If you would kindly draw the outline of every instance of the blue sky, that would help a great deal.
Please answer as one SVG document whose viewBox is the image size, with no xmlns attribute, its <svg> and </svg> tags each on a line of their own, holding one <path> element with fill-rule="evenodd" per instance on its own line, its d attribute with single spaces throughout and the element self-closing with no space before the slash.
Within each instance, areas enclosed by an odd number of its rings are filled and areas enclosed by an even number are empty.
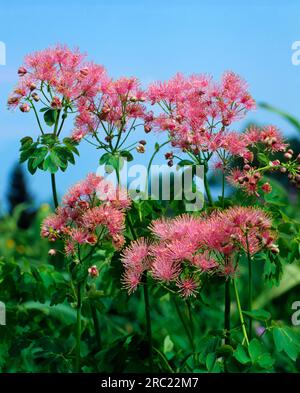
<svg viewBox="0 0 300 393">
<path fill-rule="evenodd" d="M 88 53 L 90 59 L 104 65 L 113 77 L 136 75 L 145 85 L 153 80 L 169 78 L 178 71 L 188 74 L 206 72 L 217 78 L 226 70 L 232 70 L 242 75 L 249 83 L 251 92 L 257 101 L 265 101 L 300 117 L 300 66 L 293 66 L 291 60 L 292 53 L 291 46 L 294 41 L 300 40 L 300 2 L 296 0 L 283 1 L 269 0 L 237 1 L 231 0 L 193 1 L 117 0 L 103 1 L 99 0 L 71 1 L 55 0 L 39 2 L 22 0 L 1 0 L 0 40 L 6 44 L 7 65 L 0 67 L 0 172 L 0 203 L 3 203 L 10 170 L 18 158 L 19 139 L 25 135 L 36 134 L 36 128 L 32 114 L 10 113 L 6 108 L 6 100 L 17 79 L 16 71 L 26 53 L 58 43 L 65 43 L 72 47 L 77 46 L 83 51 Z M 99 154 L 85 143 L 80 146 L 81 156 L 76 166 L 69 169 L 66 174 L 58 176 L 58 189 L 62 194 L 69 185 L 82 178 L 90 171 L 96 170 Z M 39 202 L 48 201 L 50 196 L 49 175 L 42 173 L 27 177 L 32 192 Z M 276 116 L 259 109 L 246 119 L 278 125 L 286 135 L 293 133 L 291 126 Z M 138 157 L 139 163 L 148 158 L 148 154 Z M 158 137 L 151 136 L 152 141 Z"/>
</svg>

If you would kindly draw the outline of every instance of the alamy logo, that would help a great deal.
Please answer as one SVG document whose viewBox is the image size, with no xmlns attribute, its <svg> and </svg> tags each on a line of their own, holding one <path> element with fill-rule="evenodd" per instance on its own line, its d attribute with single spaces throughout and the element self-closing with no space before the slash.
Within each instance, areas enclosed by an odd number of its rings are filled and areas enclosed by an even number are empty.
<svg viewBox="0 0 300 393">
<path fill-rule="evenodd" d="M 292 314 L 292 322 L 293 326 L 299 326 L 300 324 L 300 301 L 295 301 L 294 303 L 293 301 L 292 308 L 293 310 L 297 310 Z"/>
<path fill-rule="evenodd" d="M 0 41 L 0 65 L 4 66 L 5 64 L 6 66 L 6 46 L 4 42 Z"/>
<path fill-rule="evenodd" d="M 6 325 L 6 308 L 4 303 L 2 302 L 0 302 L 0 325 Z"/>
</svg>

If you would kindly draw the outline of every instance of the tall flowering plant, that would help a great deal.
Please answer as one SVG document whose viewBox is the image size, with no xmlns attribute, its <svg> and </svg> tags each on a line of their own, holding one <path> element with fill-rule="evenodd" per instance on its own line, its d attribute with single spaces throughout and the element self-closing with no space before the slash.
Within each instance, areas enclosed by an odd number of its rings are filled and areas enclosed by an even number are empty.
<svg viewBox="0 0 300 393">
<path fill-rule="evenodd" d="M 90 264 L 91 257 L 98 249 L 104 247 L 108 248 L 110 242 L 117 251 L 124 243 L 125 212 L 130 206 L 130 201 L 126 193 L 122 190 L 114 187 L 103 178 L 90 174 L 86 179 L 72 187 L 64 197 L 61 204 L 54 213 L 45 219 L 42 224 L 41 235 L 54 244 L 59 240 L 63 243 L 66 260 L 66 268 L 69 275 L 69 289 L 68 298 L 70 303 L 76 304 L 77 314 L 76 337 L 76 370 L 80 371 L 81 311 L 82 306 L 88 297 L 88 279 L 99 276 L 99 266 Z M 52 255 L 56 253 L 56 249 L 52 247 L 48 252 Z"/>
<path fill-rule="evenodd" d="M 108 76 L 103 66 L 87 61 L 85 55 L 61 45 L 28 55 L 18 71 L 19 81 L 8 100 L 9 109 L 19 108 L 22 113 L 34 113 L 39 135 L 35 141 L 30 135 L 21 140 L 21 162 L 27 162 L 28 169 L 33 175 L 38 169 L 50 172 L 55 212 L 43 221 L 41 235 L 51 242 L 50 255 L 62 252 L 68 286 L 65 298 L 77 310 L 75 364 L 76 371 L 81 371 L 82 309 L 88 302 L 92 288 L 91 282 L 101 275 L 101 262 L 97 258 L 99 248 L 115 256 L 124 270 L 121 282 L 130 295 L 139 287 L 143 287 L 150 370 L 155 368 L 154 348 L 167 365 L 168 361 L 153 345 L 150 309 L 150 289 L 167 290 L 175 303 L 176 310 L 191 343 L 194 365 L 197 369 L 196 347 L 192 319 L 193 302 L 200 298 L 205 286 L 217 281 L 224 285 L 224 327 L 222 337 L 225 345 L 219 355 L 223 356 L 222 371 L 229 369 L 225 353 L 231 352 L 240 363 L 249 363 L 258 347 L 252 339 L 253 299 L 253 270 L 259 255 L 271 262 L 280 252 L 277 232 L 264 195 L 273 192 L 266 175 L 276 171 L 287 175 L 290 181 L 300 188 L 300 157 L 289 146 L 275 126 L 252 127 L 240 133 L 232 127 L 256 106 L 246 83 L 234 72 L 226 72 L 218 83 L 206 75 L 193 75 L 188 77 L 178 74 L 168 82 L 155 82 L 144 91 L 135 77 L 114 79 Z M 133 151 L 144 153 L 147 140 L 142 139 L 140 128 L 147 134 L 151 131 L 167 134 L 168 140 L 161 145 L 156 145 L 148 167 L 163 145 L 170 144 L 172 149 L 164 155 L 171 167 L 176 159 L 179 165 L 204 165 L 204 181 L 207 203 L 201 213 L 186 214 L 183 209 L 161 211 L 152 201 L 139 204 L 138 220 L 129 209 L 131 204 L 126 192 L 121 189 L 120 171 L 124 160 L 130 161 L 134 159 Z M 70 163 L 75 164 L 75 154 L 79 156 L 78 145 L 84 140 L 100 152 L 99 163 L 114 168 L 118 186 L 114 186 L 103 178 L 92 174 L 69 190 L 59 203 L 56 190 L 55 173 L 59 170 L 65 171 Z M 216 202 L 211 194 L 209 173 L 212 164 L 222 173 L 221 196 Z M 235 207 L 233 199 L 225 198 L 226 180 L 252 197 L 251 201 L 256 206 L 249 206 L 249 198 L 239 201 Z M 243 264 L 247 261 L 247 305 L 243 311 L 237 284 L 244 276 Z M 243 337 L 241 343 L 236 345 L 231 319 L 233 312 L 231 297 L 233 291 L 239 320 L 238 331 Z M 187 306 L 191 327 L 187 327 L 184 316 L 177 302 L 177 294 L 182 298 Z M 67 137 L 63 133 L 69 119 L 73 120 L 72 131 Z M 257 361 L 262 368 L 273 364 L 265 357 Z M 96 339 L 99 332 L 95 311 L 92 310 Z M 171 212 L 173 218 L 159 217 Z M 257 197 L 262 205 L 257 208 Z"/>
<path fill-rule="evenodd" d="M 104 67 L 85 60 L 85 56 L 77 50 L 72 50 L 65 46 L 60 45 L 40 51 L 31 54 L 26 57 L 22 66 L 18 69 L 19 81 L 8 99 L 8 108 L 13 109 L 18 108 L 24 113 L 33 112 L 36 120 L 36 127 L 40 133 L 35 142 L 31 136 L 21 138 L 21 149 L 20 162 L 27 162 L 29 173 L 34 174 L 38 169 L 51 172 L 51 179 L 54 204 L 58 207 L 58 201 L 55 178 L 55 173 L 59 170 L 65 171 L 69 163 L 75 164 L 74 154 L 79 155 L 76 140 L 67 135 L 62 139 L 66 120 L 70 117 L 74 117 L 78 110 L 79 105 L 83 97 L 92 97 L 96 95 L 100 84 L 107 79 Z"/>
</svg>

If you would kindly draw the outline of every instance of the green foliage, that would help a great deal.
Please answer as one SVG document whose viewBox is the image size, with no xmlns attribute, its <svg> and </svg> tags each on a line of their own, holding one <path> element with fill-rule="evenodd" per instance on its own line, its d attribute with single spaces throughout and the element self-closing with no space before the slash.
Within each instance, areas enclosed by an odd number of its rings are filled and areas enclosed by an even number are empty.
<svg viewBox="0 0 300 393">
<path fill-rule="evenodd" d="M 75 164 L 75 159 L 74 154 L 79 155 L 76 142 L 70 138 L 65 138 L 61 142 L 56 135 L 51 133 L 52 134 L 44 134 L 39 137 L 35 143 L 31 137 L 25 137 L 21 139 L 20 156 L 20 163 L 27 162 L 27 167 L 30 173 L 33 174 L 39 169 L 43 171 L 47 171 L 51 173 L 56 173 L 59 169 L 63 171 L 67 169 L 69 163 Z"/>
</svg>

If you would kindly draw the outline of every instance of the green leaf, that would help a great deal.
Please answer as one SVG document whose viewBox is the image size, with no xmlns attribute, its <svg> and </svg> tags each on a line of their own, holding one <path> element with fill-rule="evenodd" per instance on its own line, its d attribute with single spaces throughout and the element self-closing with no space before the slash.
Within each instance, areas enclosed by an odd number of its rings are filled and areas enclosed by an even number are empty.
<svg viewBox="0 0 300 393">
<path fill-rule="evenodd" d="M 253 364 L 255 365 L 256 364 L 265 369 L 268 369 L 272 367 L 274 363 L 274 361 L 271 357 L 269 353 L 265 350 L 264 346 L 256 339 L 252 339 L 250 343 L 248 348 L 249 354 Z"/>
<path fill-rule="evenodd" d="M 34 140 L 30 137 L 28 136 L 23 138 L 22 138 L 20 142 L 21 142 L 20 152 L 21 151 L 26 150 L 32 145 L 33 141 Z"/>
<path fill-rule="evenodd" d="M 100 157 L 99 162 L 100 165 L 104 165 L 107 164 L 110 159 L 112 155 L 111 153 L 105 153 Z"/>
<path fill-rule="evenodd" d="M 298 356 L 300 346 L 297 347 L 297 344 L 293 338 L 289 328 L 287 327 L 282 328 L 278 327 L 274 327 L 273 330 L 273 337 L 277 351 L 279 352 L 283 351 L 294 361 L 296 361 Z"/>
<path fill-rule="evenodd" d="M 194 165 L 194 162 L 193 162 L 189 160 L 182 160 L 177 163 L 177 164 L 179 167 L 188 166 Z"/>
<path fill-rule="evenodd" d="M 261 309 L 257 310 L 247 311 L 243 311 L 243 315 L 244 314 L 249 317 L 256 320 L 261 321 L 266 321 L 270 320 L 272 316 L 271 315 L 268 311 Z"/>
<path fill-rule="evenodd" d="M 277 114 L 285 119 L 296 128 L 297 131 L 300 132 L 300 121 L 296 118 L 285 112 L 270 105 L 266 103 L 262 102 L 263 103 L 259 103 L 259 106 L 272 112 Z"/>
<path fill-rule="evenodd" d="M 208 354 L 206 358 L 206 367 L 208 371 L 208 372 L 212 372 L 213 369 L 215 364 L 216 358 L 216 354 L 213 352 L 212 352 Z"/>
<path fill-rule="evenodd" d="M 37 168 L 35 167 L 33 167 L 33 163 L 34 159 L 32 158 L 31 157 L 28 161 L 27 166 L 28 170 L 32 175 L 36 172 Z"/>
<path fill-rule="evenodd" d="M 30 147 L 25 150 L 25 149 L 21 152 L 19 162 L 22 163 L 29 159 L 33 154 L 36 148 L 36 144 L 31 144 Z"/>
<path fill-rule="evenodd" d="M 124 158 L 129 162 L 133 160 L 133 158 L 132 154 L 128 151 L 121 151 L 120 154 L 120 156 Z"/>
<path fill-rule="evenodd" d="M 40 109 L 41 114 L 42 113 L 47 111 L 50 109 L 48 107 L 44 107 Z"/>
<path fill-rule="evenodd" d="M 48 109 L 44 114 L 44 119 L 45 123 L 49 126 L 53 126 L 55 124 L 57 117 L 57 111 L 52 109 Z"/>
<path fill-rule="evenodd" d="M 79 144 L 73 140 L 74 139 L 68 138 L 67 137 L 63 139 L 63 142 L 67 148 L 77 155 L 79 156 L 79 152 L 77 148 L 75 147 Z"/>
<path fill-rule="evenodd" d="M 269 164 L 269 160 L 267 156 L 265 154 L 260 152 L 260 153 L 257 154 L 257 159 L 258 157 L 259 162 L 265 165 L 268 165 Z"/>
<path fill-rule="evenodd" d="M 56 159 L 57 156 L 52 152 L 52 153 L 48 155 L 44 162 L 43 168 L 45 171 L 49 171 L 51 173 L 56 173 L 58 169 L 58 165 L 59 166 Z"/>
<path fill-rule="evenodd" d="M 246 351 L 244 347 L 243 347 L 240 343 L 234 353 L 234 356 L 236 360 L 242 364 L 246 364 L 250 362 L 251 362 L 251 360 Z"/>
<path fill-rule="evenodd" d="M 33 153 L 33 158 L 34 158 L 32 163 L 32 167 L 35 168 L 36 168 L 42 163 L 46 156 L 48 152 L 48 151 L 47 147 L 42 147 L 40 148 L 35 150 L 34 155 Z"/>
<path fill-rule="evenodd" d="M 168 354 L 166 353 L 172 352 L 173 348 L 174 348 L 174 344 L 170 338 L 170 337 L 171 336 L 167 335 L 164 340 L 163 349 L 164 354 Z"/>
</svg>

